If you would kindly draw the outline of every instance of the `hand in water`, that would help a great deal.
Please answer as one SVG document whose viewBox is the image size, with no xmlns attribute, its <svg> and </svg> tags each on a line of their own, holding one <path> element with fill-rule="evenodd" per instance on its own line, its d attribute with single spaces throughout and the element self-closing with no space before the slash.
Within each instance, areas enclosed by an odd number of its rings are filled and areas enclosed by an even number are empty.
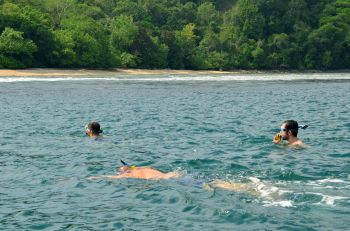
<svg viewBox="0 0 350 231">
<path fill-rule="evenodd" d="M 279 133 L 275 134 L 275 135 L 273 139 L 273 141 L 275 144 L 279 144 L 281 142 L 282 138 L 281 134 Z"/>
</svg>

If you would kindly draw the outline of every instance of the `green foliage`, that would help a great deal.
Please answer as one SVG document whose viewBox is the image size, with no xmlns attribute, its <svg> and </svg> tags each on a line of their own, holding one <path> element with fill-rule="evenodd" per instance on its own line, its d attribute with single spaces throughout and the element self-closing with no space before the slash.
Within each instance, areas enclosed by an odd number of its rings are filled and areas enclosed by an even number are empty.
<svg viewBox="0 0 350 231">
<path fill-rule="evenodd" d="M 75 47 L 75 42 L 70 32 L 65 30 L 58 30 L 54 32 L 55 49 L 51 54 L 49 58 L 51 66 L 52 65 L 58 67 L 73 67 L 77 65 L 77 55 L 74 49 Z"/>
<path fill-rule="evenodd" d="M 186 24 L 181 31 L 176 31 L 175 34 L 175 42 L 177 46 L 180 50 L 181 57 L 183 65 L 186 68 L 195 68 L 197 67 L 193 63 L 197 56 L 194 53 L 196 46 L 196 41 L 198 38 L 195 34 L 194 32 L 195 26 L 194 24 Z"/>
<path fill-rule="evenodd" d="M 115 17 L 111 22 L 111 34 L 110 38 L 111 42 L 111 45 L 117 49 L 121 50 L 126 49 L 135 41 L 138 35 L 138 27 L 134 24 L 133 19 L 131 16 L 120 15 L 122 16 Z"/>
<path fill-rule="evenodd" d="M 61 20 L 64 18 L 66 18 L 69 11 L 74 8 L 75 4 L 74 5 L 75 1 L 73 0 L 44 0 L 46 1 L 42 1 L 42 8 L 51 15 L 52 15 L 54 27 L 60 27 Z"/>
<path fill-rule="evenodd" d="M 181 46 L 181 45 L 176 42 L 175 36 L 175 32 L 169 31 L 164 31 L 162 34 L 162 39 L 168 46 L 169 50 L 167 60 L 168 58 L 168 66 L 173 69 L 184 69 L 184 65 L 183 61 L 184 57 L 184 51 Z"/>
<path fill-rule="evenodd" d="M 216 29 L 219 23 L 220 17 L 219 19 L 219 14 L 216 10 L 214 5 L 213 4 L 209 2 L 206 2 L 198 6 L 197 13 L 197 17 L 196 22 L 197 20 L 197 25 L 204 28 L 203 30 L 208 29 Z"/>
<path fill-rule="evenodd" d="M 285 13 L 283 17 L 285 24 L 286 32 L 292 32 L 293 30 L 294 25 L 298 24 L 302 24 L 304 22 L 308 21 L 309 19 L 308 20 L 307 4 L 305 0 L 290 0 L 287 6 L 286 12 Z"/>
<path fill-rule="evenodd" d="M 280 34 L 274 34 L 269 38 L 268 43 L 269 50 L 270 55 L 268 57 L 268 61 L 270 65 L 274 68 L 284 68 L 289 67 L 288 59 L 290 56 L 289 51 L 290 53 L 290 40 L 288 35 L 284 33 Z"/>
<path fill-rule="evenodd" d="M 121 53 L 120 58 L 120 63 L 121 67 L 136 67 L 137 65 L 137 57 L 134 55 L 126 52 L 122 52 L 124 53 Z"/>
<path fill-rule="evenodd" d="M 138 21 L 145 20 L 148 18 L 150 18 L 148 14 L 146 13 L 146 9 L 135 1 L 125 0 L 117 0 L 116 4 L 113 10 L 113 16 L 126 15 L 133 17 L 134 19 Z"/>
<path fill-rule="evenodd" d="M 225 51 L 221 51 L 221 45 L 218 34 L 217 34 L 212 31 L 208 31 L 200 42 L 198 48 L 196 49 L 196 53 L 197 57 L 200 57 L 200 60 L 197 60 L 197 64 L 198 68 L 203 69 L 225 69 L 228 65 L 228 55 Z"/>
<path fill-rule="evenodd" d="M 193 18 L 196 13 L 196 5 L 190 2 L 188 2 L 183 5 L 177 5 L 173 7 L 171 7 L 171 10 L 168 17 L 165 26 L 161 25 L 161 27 L 165 30 L 179 30 L 183 28 L 183 26 L 192 22 L 193 22 Z"/>
<path fill-rule="evenodd" d="M 32 57 L 33 53 L 37 50 L 37 46 L 30 40 L 23 38 L 23 32 L 20 32 L 8 27 L 7 26 L 0 36 L 0 68 L 21 68 L 30 67 L 32 61 Z"/>
<path fill-rule="evenodd" d="M 124 67 L 135 67 L 137 62 L 137 57 L 130 53 L 131 46 L 137 38 L 138 34 L 138 27 L 134 24 L 132 16 L 121 15 L 112 19 L 110 23 L 110 33 L 109 41 L 110 49 L 116 61 L 115 63 L 119 66 Z"/>
<path fill-rule="evenodd" d="M 324 69 L 337 68 L 349 68 L 350 62 L 350 45 L 349 41 L 350 27 L 350 2 L 341 0 L 334 1 L 326 7 L 320 19 L 319 27 L 310 34 L 308 38 L 308 51 L 306 55 L 307 67 L 310 68 L 320 68 Z"/>
<path fill-rule="evenodd" d="M 194 69 L 231 69 L 235 68 L 258 69 L 331 69 L 350 68 L 350 4 L 349 0 L 205 0 L 33 0 L 0 0 L 0 31 L 1 39 L 0 68 L 11 67 L 74 67 L 99 68 L 120 67 Z"/>
<path fill-rule="evenodd" d="M 37 52 L 34 53 L 32 63 L 37 66 L 44 66 L 48 65 L 47 60 L 48 54 L 52 51 L 53 45 L 53 37 L 50 17 L 46 14 L 30 6 L 20 7 L 14 4 L 10 3 L 6 3 L 0 7 L 0 32 L 6 27 L 10 27 L 18 31 L 23 32 L 23 38 L 32 40 L 37 46 Z"/>
<path fill-rule="evenodd" d="M 56 48 L 50 60 L 52 65 L 63 67 L 109 67 L 114 60 L 109 49 L 107 33 L 99 23 L 91 19 L 82 21 L 80 21 L 74 18 L 62 20 L 62 30 L 55 32 L 55 42 Z M 64 57 L 63 59 L 59 57 Z"/>
<path fill-rule="evenodd" d="M 259 5 L 256 1 L 252 0 L 239 0 L 237 8 L 234 9 L 233 21 L 229 23 L 233 23 L 237 37 L 246 37 L 252 39 L 257 39 L 262 38 L 265 21 L 266 21 L 262 13 L 259 9 Z"/>
<path fill-rule="evenodd" d="M 168 66 L 167 59 L 169 49 L 167 45 L 161 42 L 158 37 L 150 35 L 146 29 L 140 27 L 139 34 L 139 39 L 135 41 L 131 49 L 131 53 L 136 55 L 137 59 L 137 63 L 139 67 L 144 68 L 165 68 Z"/>
</svg>

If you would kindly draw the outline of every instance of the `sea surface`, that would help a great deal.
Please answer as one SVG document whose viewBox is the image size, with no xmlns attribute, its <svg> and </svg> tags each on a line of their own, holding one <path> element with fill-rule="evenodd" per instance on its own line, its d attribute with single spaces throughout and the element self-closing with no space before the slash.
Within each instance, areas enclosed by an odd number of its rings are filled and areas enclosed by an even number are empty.
<svg viewBox="0 0 350 231">
<path fill-rule="evenodd" d="M 275 74 L 190 76 L 176 75 L 135 76 L 51 77 L 0 77 L 0 230 L 234 230 L 350 230 L 350 73 L 319 74 Z M 177 171 L 184 176 L 178 179 L 156 181 L 137 179 L 105 180 L 88 180 L 92 176 L 117 174 L 117 168 L 121 166 L 120 159 L 138 166 L 151 166 L 164 172 Z M 272 143 L 273 135 L 279 131 L 282 122 L 287 119 L 295 119 L 301 124 L 309 125 L 308 129 L 299 131 L 299 137 L 307 144 L 307 148 L 290 148 Z M 223 189 L 202 187 L 201 183 L 215 180 L 250 184 L 258 193 L 229 191 Z M 103 130 L 103 138 L 98 140 L 86 138 L 84 125 L 92 121 L 99 121 Z"/>
</svg>

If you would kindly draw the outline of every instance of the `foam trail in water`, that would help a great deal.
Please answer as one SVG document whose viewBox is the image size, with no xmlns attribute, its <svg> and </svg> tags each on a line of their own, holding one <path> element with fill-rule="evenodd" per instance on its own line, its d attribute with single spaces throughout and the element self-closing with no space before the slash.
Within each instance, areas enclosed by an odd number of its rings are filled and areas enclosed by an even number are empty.
<svg viewBox="0 0 350 231">
<path fill-rule="evenodd" d="M 340 200 L 347 199 L 346 197 L 334 196 L 329 196 L 325 195 L 322 199 L 321 203 L 322 202 L 323 202 L 328 205 L 334 205 L 334 201 L 336 200 Z"/>
<path fill-rule="evenodd" d="M 293 202 L 289 200 L 285 200 L 281 201 L 263 201 L 264 205 L 264 206 L 268 207 L 273 206 L 290 207 L 293 207 Z"/>
<path fill-rule="evenodd" d="M 327 182 L 332 183 L 347 183 L 343 180 L 339 179 L 330 179 L 326 178 L 328 179 L 318 180 L 317 181 L 317 182 L 324 183 L 329 183 Z"/>
<path fill-rule="evenodd" d="M 321 197 L 322 197 L 321 201 L 315 204 L 324 204 L 333 206 L 335 201 L 337 200 L 341 200 L 348 199 L 348 197 L 338 196 L 334 196 L 326 195 L 322 193 L 321 193 L 310 192 L 306 194 L 310 194 L 317 195 Z"/>
<path fill-rule="evenodd" d="M 280 200 L 280 196 L 291 191 L 284 190 L 280 190 L 278 187 L 274 186 L 261 182 L 258 178 L 254 177 L 249 177 L 248 179 L 254 184 L 253 189 L 258 193 L 260 198 L 263 199 L 262 203 L 266 206 L 274 206 L 289 207 L 293 207 L 293 202 L 290 200 Z"/>
<path fill-rule="evenodd" d="M 317 196 L 317 202 L 313 201 L 314 204 L 321 205 L 335 206 L 337 201 L 347 201 L 350 199 L 348 191 L 350 188 L 350 183 L 347 179 L 343 180 L 344 179 L 330 178 L 318 180 L 312 181 L 305 181 L 307 182 L 299 181 L 295 181 L 288 183 L 284 184 L 284 187 L 294 188 L 294 191 L 288 192 L 302 198 L 309 198 L 310 195 L 312 201 L 316 198 L 311 195 Z M 303 192 L 298 192 L 300 188 Z"/>
<path fill-rule="evenodd" d="M 292 207 L 294 206 L 293 201 L 289 200 L 284 200 L 280 197 L 285 193 L 297 195 L 315 195 L 320 197 L 319 201 L 314 204 L 334 206 L 337 201 L 345 200 L 349 200 L 350 198 L 346 196 L 346 192 L 340 192 L 339 189 L 347 189 L 347 185 L 348 187 L 350 183 L 341 179 L 332 179 L 328 178 L 319 180 L 305 182 L 299 181 L 295 181 L 291 184 L 286 182 L 279 182 L 278 185 L 283 185 L 288 188 L 282 190 L 279 188 L 266 182 L 262 182 L 262 181 L 255 177 L 247 178 L 252 182 L 254 190 L 258 193 L 258 197 L 261 199 L 264 206 L 271 206 Z M 302 186 L 303 192 L 297 192 L 298 190 L 293 190 L 289 189 L 297 185 Z M 325 189 L 327 193 L 323 192 Z"/>
</svg>

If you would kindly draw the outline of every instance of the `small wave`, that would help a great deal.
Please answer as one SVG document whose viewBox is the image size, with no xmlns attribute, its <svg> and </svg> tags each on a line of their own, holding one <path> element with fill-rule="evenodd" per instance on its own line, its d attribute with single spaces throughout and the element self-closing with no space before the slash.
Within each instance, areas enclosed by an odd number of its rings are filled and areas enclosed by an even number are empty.
<svg viewBox="0 0 350 231">
<path fill-rule="evenodd" d="M 273 185 L 271 185 L 262 181 L 255 177 L 250 177 L 248 178 L 253 184 L 253 189 L 258 193 L 258 197 L 261 199 L 264 206 L 274 206 L 289 207 L 293 207 L 293 201 L 289 200 L 285 200 L 281 198 L 282 195 L 288 193 L 292 193 L 292 191 L 288 190 L 282 190 L 279 188 Z"/>
<path fill-rule="evenodd" d="M 317 181 L 317 182 L 324 183 L 329 183 L 327 182 L 332 183 L 347 183 L 343 180 L 339 179 L 330 179 L 326 178 L 328 179 L 318 180 Z"/>
<path fill-rule="evenodd" d="M 92 81 L 96 80 L 103 81 L 135 81 L 158 82 L 181 81 L 287 81 L 310 80 L 350 80 L 350 74 L 346 73 L 325 73 L 303 74 L 287 74 L 289 73 L 281 74 L 265 74 L 244 74 L 222 75 L 209 75 L 205 76 L 201 75 L 165 75 L 163 76 L 155 75 L 152 77 L 146 77 L 134 76 L 132 77 L 120 75 L 105 77 L 101 76 L 95 77 L 78 76 L 72 77 L 8 77 L 1 77 L 0 82 L 6 83 L 19 82 L 46 82 L 69 81 Z"/>
<path fill-rule="evenodd" d="M 304 181 L 296 181 L 288 183 L 280 183 L 277 185 L 282 185 L 288 189 L 293 189 L 293 191 L 286 191 L 284 192 L 297 197 L 295 198 L 299 198 L 300 202 L 302 203 L 306 201 L 309 201 L 317 205 L 323 205 L 334 206 L 337 201 L 349 200 L 350 198 L 348 196 L 349 182 L 342 179 L 332 178 L 323 179 L 303 182 Z"/>
<path fill-rule="evenodd" d="M 334 205 L 334 201 L 337 200 L 342 200 L 347 199 L 346 197 L 336 196 L 329 196 L 325 195 L 322 199 L 321 203 L 322 202 L 323 202 L 328 205 Z"/>
<path fill-rule="evenodd" d="M 314 181 L 309 181 L 305 183 L 305 186 L 312 186 L 313 188 L 322 189 L 337 189 L 335 190 L 344 189 L 348 189 L 350 186 L 350 182 L 342 179 L 335 179 L 325 178 L 327 179 L 323 179 Z M 299 184 L 302 184 L 302 182 L 299 182 Z"/>
<path fill-rule="evenodd" d="M 318 196 L 322 197 L 321 201 L 315 204 L 324 204 L 333 206 L 336 200 L 344 200 L 349 199 L 348 197 L 340 196 L 334 196 L 328 195 L 321 193 L 309 192 L 308 194 L 318 195 Z"/>
<path fill-rule="evenodd" d="M 265 184 L 267 183 L 263 183 L 260 181 L 252 181 L 254 184 L 254 189 L 259 193 L 261 197 L 266 198 L 273 199 L 273 197 L 277 195 L 281 195 L 285 193 L 278 188 L 278 187 L 271 185 Z"/>
<path fill-rule="evenodd" d="M 273 206 L 289 207 L 294 207 L 293 204 L 294 203 L 290 200 L 285 200 L 281 201 L 263 201 L 264 206 L 268 207 Z"/>
<path fill-rule="evenodd" d="M 316 204 L 334 206 L 337 201 L 348 200 L 350 199 L 350 197 L 347 197 L 344 191 L 340 192 L 339 193 L 339 189 L 345 189 L 344 185 L 346 185 L 349 183 L 341 179 L 329 179 L 329 178 L 320 180 L 304 182 L 302 181 L 296 181 L 291 184 L 286 182 L 279 182 L 276 184 L 271 184 L 267 182 L 262 181 L 255 177 L 249 177 L 248 179 L 252 182 L 254 190 L 258 193 L 258 197 L 261 199 L 264 206 L 273 206 L 290 207 L 294 207 L 294 201 L 292 200 L 284 199 L 286 194 L 290 196 L 294 195 L 294 196 L 298 195 L 303 197 L 303 195 L 312 195 L 317 196 L 318 200 L 314 201 Z M 299 192 L 298 188 L 302 186 L 304 192 Z M 283 186 L 283 189 L 281 189 L 276 186 Z M 300 185 L 296 188 L 293 188 L 298 185 Z"/>
</svg>

